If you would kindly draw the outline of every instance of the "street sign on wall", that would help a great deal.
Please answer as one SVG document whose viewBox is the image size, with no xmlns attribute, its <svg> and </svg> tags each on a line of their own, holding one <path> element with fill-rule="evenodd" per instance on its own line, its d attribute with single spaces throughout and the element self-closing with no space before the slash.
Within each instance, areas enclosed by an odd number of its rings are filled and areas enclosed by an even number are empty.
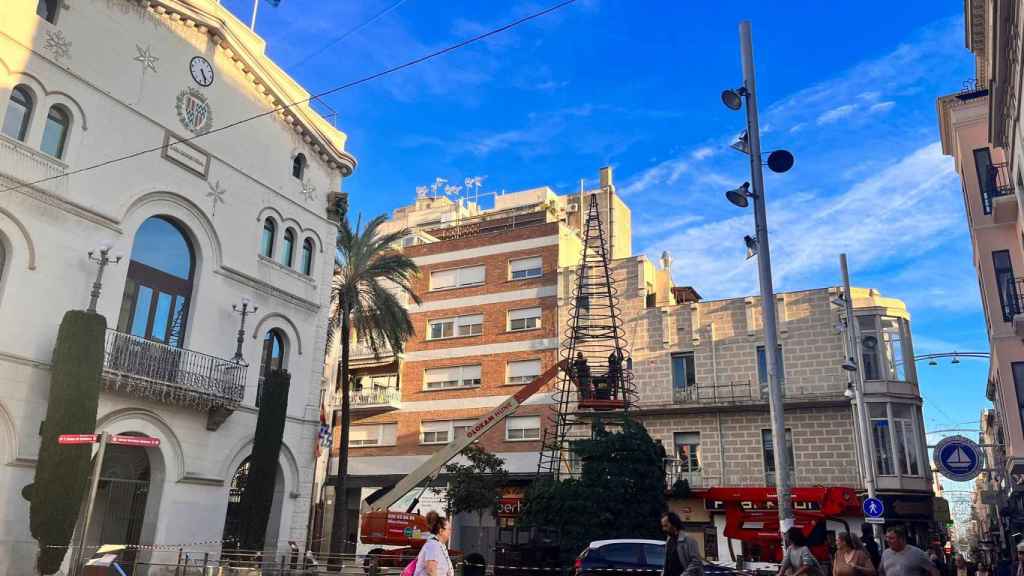
<svg viewBox="0 0 1024 576">
<path fill-rule="evenodd" d="M 127 435 L 112 435 L 109 443 L 121 445 L 143 447 L 156 447 L 160 445 L 160 439 L 155 437 Z"/>
<path fill-rule="evenodd" d="M 942 475 L 953 481 L 968 481 L 977 477 L 981 470 L 983 463 L 983 457 L 980 446 L 972 440 L 960 435 L 954 435 L 942 439 L 933 450 L 934 463 Z"/>
<path fill-rule="evenodd" d="M 70 445 L 93 444 L 98 442 L 98 434 L 62 434 L 58 436 L 58 443 L 61 445 Z"/>
</svg>

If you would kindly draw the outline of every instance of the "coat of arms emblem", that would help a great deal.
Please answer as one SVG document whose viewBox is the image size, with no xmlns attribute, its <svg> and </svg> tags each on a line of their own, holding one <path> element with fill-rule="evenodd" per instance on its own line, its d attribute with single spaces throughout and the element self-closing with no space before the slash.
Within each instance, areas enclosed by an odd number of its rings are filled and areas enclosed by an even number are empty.
<svg viewBox="0 0 1024 576">
<path fill-rule="evenodd" d="M 212 111 L 206 97 L 198 90 L 188 86 L 178 94 L 176 101 L 176 109 L 179 120 L 186 129 L 195 134 L 202 134 L 208 132 L 212 126 Z"/>
</svg>

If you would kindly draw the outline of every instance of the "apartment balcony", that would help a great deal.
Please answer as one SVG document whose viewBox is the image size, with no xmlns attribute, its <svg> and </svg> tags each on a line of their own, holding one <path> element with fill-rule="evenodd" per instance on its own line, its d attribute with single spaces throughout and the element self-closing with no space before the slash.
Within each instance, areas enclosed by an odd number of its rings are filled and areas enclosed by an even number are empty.
<svg viewBox="0 0 1024 576">
<path fill-rule="evenodd" d="M 375 387 L 366 389 L 354 390 L 350 391 L 350 404 L 353 416 L 363 418 L 401 409 L 401 396 L 399 388 L 387 388 Z"/>
<path fill-rule="evenodd" d="M 714 487 L 720 484 L 720 479 L 716 476 L 708 476 L 698 467 L 693 467 L 691 462 L 674 458 L 665 458 L 664 463 L 666 490 L 671 492 L 679 481 L 685 481 L 691 490 L 710 488 Z"/>
<path fill-rule="evenodd" d="M 350 368 L 381 366 L 389 364 L 395 360 L 395 355 L 388 344 L 382 344 L 379 348 L 378 354 L 375 355 L 372 349 L 369 345 L 360 342 L 356 342 L 351 345 L 349 352 L 349 364 Z"/>
<path fill-rule="evenodd" d="M 68 168 L 65 163 L 40 151 L 35 150 L 20 142 L 0 134 L 0 177 L 5 177 L 15 183 L 24 184 L 45 180 L 33 186 L 51 194 L 65 195 L 67 190 L 67 178 L 61 178 Z"/>
<path fill-rule="evenodd" d="M 983 206 L 986 213 L 991 213 L 996 224 L 1003 224 L 1013 222 L 1017 219 L 1018 209 L 1018 202 L 1006 162 L 989 165 L 988 173 L 982 183 L 982 194 Z"/>
<path fill-rule="evenodd" d="M 1010 285 L 1003 287 L 1001 294 L 1003 301 L 1003 316 L 1005 320 L 1012 322 L 1013 329 L 1017 337 L 1024 339 L 1024 277 L 1018 277 L 1006 282 Z"/>
<path fill-rule="evenodd" d="M 208 413 L 207 429 L 216 430 L 243 400 L 247 366 L 242 364 L 183 348 L 177 348 L 114 330 L 109 328 L 106 332 L 102 380 L 106 390 L 161 403 L 189 408 Z"/>
<path fill-rule="evenodd" d="M 737 381 L 720 384 L 712 384 L 700 383 L 680 388 L 673 388 L 673 404 L 714 405 L 718 404 L 759 402 L 768 398 L 762 398 L 762 392 L 759 387 L 755 386 L 749 381 Z"/>
</svg>

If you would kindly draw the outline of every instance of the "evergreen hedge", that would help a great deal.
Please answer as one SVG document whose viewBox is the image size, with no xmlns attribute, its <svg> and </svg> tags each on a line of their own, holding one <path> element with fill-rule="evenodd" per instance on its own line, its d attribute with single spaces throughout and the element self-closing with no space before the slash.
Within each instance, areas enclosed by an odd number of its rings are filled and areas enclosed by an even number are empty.
<svg viewBox="0 0 1024 576">
<path fill-rule="evenodd" d="M 49 395 L 46 417 L 41 430 L 41 442 L 34 480 L 22 493 L 30 500 L 30 530 L 40 547 L 36 565 L 41 574 L 53 574 L 57 572 L 68 548 L 87 489 L 91 462 L 91 445 L 58 445 L 59 434 L 95 434 L 104 353 L 105 317 L 92 312 L 67 311 L 61 321 L 53 355 Z"/>
<path fill-rule="evenodd" d="M 291 375 L 285 370 L 273 370 L 267 376 L 263 385 L 259 412 L 246 485 L 241 498 L 240 546 L 242 550 L 262 550 L 273 501 L 279 454 L 284 432 Z"/>
</svg>

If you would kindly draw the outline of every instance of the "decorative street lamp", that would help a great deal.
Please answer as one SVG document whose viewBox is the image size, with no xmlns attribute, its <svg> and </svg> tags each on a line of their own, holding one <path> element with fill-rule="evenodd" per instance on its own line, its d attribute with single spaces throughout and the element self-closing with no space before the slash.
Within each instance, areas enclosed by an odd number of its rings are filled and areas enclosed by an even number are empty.
<svg viewBox="0 0 1024 576">
<path fill-rule="evenodd" d="M 237 346 L 235 354 L 232 360 L 237 363 L 244 363 L 242 352 L 242 346 L 244 341 L 245 327 L 245 321 L 247 316 L 258 311 L 258 307 L 254 306 L 250 308 L 251 300 L 247 297 L 241 298 L 241 307 L 232 303 L 232 309 L 241 316 L 240 327 L 237 334 Z"/>
<path fill-rule="evenodd" d="M 102 278 L 105 267 L 109 264 L 117 264 L 123 259 L 123 255 L 108 256 L 112 246 L 110 242 L 104 242 L 94 250 L 90 250 L 87 254 L 90 261 L 94 262 L 98 265 L 97 275 L 92 287 L 90 294 L 90 301 L 87 311 L 95 313 L 98 300 L 101 293 L 102 285 Z"/>
</svg>

